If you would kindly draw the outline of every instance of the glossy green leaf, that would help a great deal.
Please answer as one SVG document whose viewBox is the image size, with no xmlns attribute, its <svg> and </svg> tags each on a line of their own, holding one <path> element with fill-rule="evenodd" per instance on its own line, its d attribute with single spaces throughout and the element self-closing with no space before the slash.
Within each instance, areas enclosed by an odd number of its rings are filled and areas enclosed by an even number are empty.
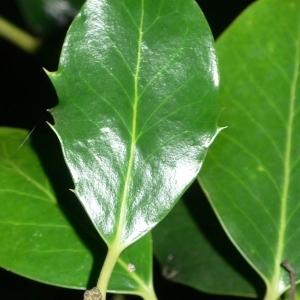
<svg viewBox="0 0 300 300">
<path fill-rule="evenodd" d="M 300 218 L 299 201 L 300 190 L 299 179 L 300 172 L 299 159 L 300 100 L 299 96 L 300 26 L 300 2 L 292 0 L 260 0 L 247 10 L 228 30 L 220 39 L 217 44 L 222 82 L 219 102 L 224 109 L 220 119 L 220 125 L 228 125 L 210 151 L 200 177 L 201 182 L 224 228 L 233 242 L 243 255 L 264 280 L 267 286 L 266 299 L 277 299 L 290 285 L 288 273 L 280 264 L 286 259 L 296 271 L 300 275 L 300 258 L 299 254 L 300 240 L 299 222 Z"/>
<path fill-rule="evenodd" d="M 35 134 L 34 144 L 38 151 L 40 158 L 35 152 L 31 144 L 27 141 L 22 147 L 18 149 L 29 133 L 25 130 L 8 128 L 0 128 L 0 184 L 0 266 L 16 273 L 32 279 L 50 284 L 73 288 L 82 289 L 95 284 L 99 271 L 99 267 L 103 262 L 107 249 L 85 215 L 81 213 L 81 206 L 76 206 L 77 200 L 68 189 L 68 176 L 56 142 L 51 135 L 42 136 Z M 139 295 L 152 294 L 152 247 L 151 236 L 147 235 L 123 252 L 112 275 L 108 291 L 115 292 L 130 293 Z M 128 268 L 129 264 L 134 265 L 136 269 Z"/>
<path fill-rule="evenodd" d="M 190 286 L 201 291 L 214 294 L 251 297 L 255 298 L 264 293 L 264 287 L 259 277 L 246 262 L 230 242 L 218 222 L 214 214 L 205 199 L 197 202 L 194 198 L 187 201 L 180 200 L 166 218 L 153 229 L 154 251 L 161 265 L 162 271 L 162 275 L 169 280 Z"/>
<path fill-rule="evenodd" d="M 216 101 L 218 74 L 212 37 L 202 13 L 193 0 L 140 0 L 136 1 L 104 0 L 88 0 L 70 27 L 62 52 L 58 72 L 48 74 L 59 95 L 59 106 L 51 110 L 55 120 L 54 128 L 61 142 L 65 159 L 74 181 L 76 193 L 95 226 L 109 247 L 116 249 L 115 253 L 125 248 L 152 229 L 170 210 L 180 196 L 197 175 L 207 150 L 217 132 L 216 119 L 218 112 Z"/>
<path fill-rule="evenodd" d="M 29 26 L 37 33 L 41 35 L 46 35 L 52 33 L 56 29 L 60 27 L 65 26 L 72 20 L 84 2 L 84 0 L 22 0 L 17 0 L 20 10 Z"/>
</svg>

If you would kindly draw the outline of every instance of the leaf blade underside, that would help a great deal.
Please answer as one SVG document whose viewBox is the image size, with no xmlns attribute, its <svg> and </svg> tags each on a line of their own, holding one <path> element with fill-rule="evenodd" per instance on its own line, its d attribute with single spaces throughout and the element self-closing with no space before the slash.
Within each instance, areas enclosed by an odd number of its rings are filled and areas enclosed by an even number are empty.
<svg viewBox="0 0 300 300">
<path fill-rule="evenodd" d="M 207 161 L 200 176 L 200 181 L 208 196 L 226 231 L 242 254 L 263 278 L 267 286 L 267 293 L 264 299 L 277 299 L 290 285 L 288 273 L 280 264 L 287 259 L 299 274 L 299 242 L 297 221 L 300 216 L 298 201 L 299 190 L 297 180 L 299 176 L 298 142 L 299 114 L 299 88 L 300 28 L 299 1 L 274 1 L 264 0 L 253 5 L 233 24 L 217 43 L 222 81 L 220 96 L 221 105 L 226 107 L 219 121 L 228 126 L 208 155 Z"/>
<path fill-rule="evenodd" d="M 206 199 L 196 199 L 195 195 L 202 194 L 198 191 L 193 197 L 188 193 L 184 195 L 185 200 L 181 199 L 165 219 L 152 230 L 154 252 L 161 266 L 163 275 L 166 279 L 192 287 L 203 292 L 220 295 L 256 298 L 260 299 L 264 292 L 265 288 L 262 280 L 247 263 L 244 259 L 231 243 L 221 227 L 215 215 Z"/>
</svg>

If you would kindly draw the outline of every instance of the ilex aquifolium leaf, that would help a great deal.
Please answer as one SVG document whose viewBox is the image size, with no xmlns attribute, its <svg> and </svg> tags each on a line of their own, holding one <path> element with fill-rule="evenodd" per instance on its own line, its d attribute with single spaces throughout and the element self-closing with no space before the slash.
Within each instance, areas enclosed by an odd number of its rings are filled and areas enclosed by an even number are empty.
<svg viewBox="0 0 300 300">
<path fill-rule="evenodd" d="M 218 82 L 218 73 L 212 36 L 202 13 L 193 0 L 139 0 L 135 1 L 105 0 L 88 0 L 71 25 L 64 44 L 57 72 L 48 74 L 58 93 L 59 105 L 51 111 L 55 121 L 54 129 L 59 137 L 65 158 L 75 184 L 75 192 L 101 236 L 116 255 L 150 230 L 167 214 L 198 173 L 208 148 L 218 131 L 216 124 L 218 112 L 216 101 Z"/>
</svg>

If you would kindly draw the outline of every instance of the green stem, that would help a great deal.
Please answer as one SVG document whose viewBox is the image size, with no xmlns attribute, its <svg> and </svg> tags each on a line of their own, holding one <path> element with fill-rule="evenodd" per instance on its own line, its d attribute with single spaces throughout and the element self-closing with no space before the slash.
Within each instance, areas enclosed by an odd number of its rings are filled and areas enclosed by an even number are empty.
<svg viewBox="0 0 300 300">
<path fill-rule="evenodd" d="M 155 292 L 153 288 L 153 286 L 150 286 L 145 292 L 141 294 L 141 297 L 145 300 L 158 300 L 156 296 Z"/>
<path fill-rule="evenodd" d="M 39 47 L 41 43 L 41 41 L 19 28 L 2 17 L 0 15 L 0 37 L 2 37 L 11 42 L 26 52 L 31 54 L 36 52 Z"/>
<path fill-rule="evenodd" d="M 102 295 L 102 300 L 105 300 L 106 298 L 107 289 L 110 277 L 120 255 L 122 251 L 123 250 L 118 247 L 112 246 L 108 251 L 107 255 L 104 262 L 99 278 L 97 283 L 97 287 L 100 291 Z"/>
</svg>

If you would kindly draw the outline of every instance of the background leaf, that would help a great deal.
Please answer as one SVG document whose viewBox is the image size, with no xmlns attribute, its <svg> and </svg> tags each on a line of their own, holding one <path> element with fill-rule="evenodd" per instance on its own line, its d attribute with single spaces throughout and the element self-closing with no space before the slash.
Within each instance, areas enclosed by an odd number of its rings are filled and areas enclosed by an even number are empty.
<svg viewBox="0 0 300 300">
<path fill-rule="evenodd" d="M 153 262 L 152 259 L 153 255 L 152 250 L 152 241 L 151 234 L 148 234 L 130 246 L 123 252 L 119 258 L 109 282 L 108 289 L 110 292 L 114 292 L 126 294 L 133 294 L 141 296 L 144 299 L 155 299 L 153 296 L 154 294 L 152 278 L 152 266 Z"/>
<path fill-rule="evenodd" d="M 67 25 L 74 17 L 84 2 L 84 0 L 32 0 L 28 1 L 24 0 L 16 0 L 24 17 L 28 25 L 38 34 L 43 36 L 53 33 L 56 29 Z"/>
<path fill-rule="evenodd" d="M 146 233 L 166 215 L 179 197 L 198 173 L 208 147 L 217 133 L 216 122 L 217 111 L 216 100 L 218 77 L 213 42 L 209 29 L 201 12 L 193 0 L 159 1 L 142 0 L 133 2 L 96 0 L 88 0 L 70 27 L 63 49 L 58 71 L 49 75 L 57 91 L 60 101 L 59 106 L 51 110 L 55 120 L 54 128 L 60 139 L 66 161 L 74 181 L 77 195 L 97 229 L 108 245 L 118 245 L 119 249 L 123 249 Z"/>
<path fill-rule="evenodd" d="M 1 128 L 1 163 L 0 172 L 1 192 L 0 196 L 1 206 L 0 220 L 1 230 L 0 252 L 1 266 L 24 276 L 44 282 L 65 286 L 84 288 L 87 284 L 93 261 L 93 257 L 87 246 L 80 239 L 70 223 L 67 216 L 60 210 L 60 205 L 55 196 L 53 188 L 37 156 L 28 142 L 18 149 L 29 133 L 23 130 L 8 128 Z M 55 165 L 54 171 L 59 178 L 62 171 L 51 156 L 48 156 L 49 162 Z M 92 241 L 96 246 L 99 238 L 92 231 Z M 77 202 L 69 191 L 68 203 Z M 105 253 L 105 247 L 100 251 L 96 247 L 96 251 Z M 61 158 L 57 163 L 62 163 Z"/>
<path fill-rule="evenodd" d="M 263 0 L 259 1 L 245 12 L 227 31 L 219 40 L 217 45 L 222 83 L 220 95 L 221 106 L 225 108 L 220 119 L 220 125 L 228 125 L 210 151 L 200 177 L 201 182 L 225 230 L 241 253 L 263 278 L 267 286 L 267 293 L 265 299 L 276 299 L 289 287 L 289 277 L 287 271 L 280 265 L 285 259 L 300 273 L 299 243 L 300 239 L 299 222 L 300 217 L 299 202 L 300 187 L 299 182 L 299 104 L 300 17 L 300 1 Z"/>
<path fill-rule="evenodd" d="M 1 127 L 0 132 L 1 149 L 0 158 L 0 202 L 1 206 L 0 215 L 0 266 L 26 277 L 46 283 L 71 288 L 84 289 L 95 284 L 99 272 L 99 268 L 105 257 L 106 247 L 83 212 L 77 200 L 67 188 L 70 180 L 55 140 L 53 135 L 42 134 L 43 136 L 34 133 L 34 144 L 40 155 L 39 159 L 28 140 L 22 147 L 18 149 L 29 133 L 25 130 Z M 152 247 L 151 236 L 147 235 L 123 252 L 112 275 L 109 290 L 116 292 L 124 292 L 142 295 L 152 290 Z M 129 262 L 136 267 L 132 273 L 128 269 Z"/>
<path fill-rule="evenodd" d="M 153 231 L 154 247 L 155 254 L 161 264 L 163 276 L 167 279 L 173 281 L 190 286 L 201 291 L 213 294 L 240 296 L 255 298 L 264 294 L 264 286 L 259 277 L 246 262 L 230 242 L 218 222 L 206 199 L 202 199 L 198 201 L 188 193 L 184 197 L 186 201 L 180 200 L 164 220 L 155 227 Z M 197 197 L 201 193 L 197 190 Z"/>
</svg>

